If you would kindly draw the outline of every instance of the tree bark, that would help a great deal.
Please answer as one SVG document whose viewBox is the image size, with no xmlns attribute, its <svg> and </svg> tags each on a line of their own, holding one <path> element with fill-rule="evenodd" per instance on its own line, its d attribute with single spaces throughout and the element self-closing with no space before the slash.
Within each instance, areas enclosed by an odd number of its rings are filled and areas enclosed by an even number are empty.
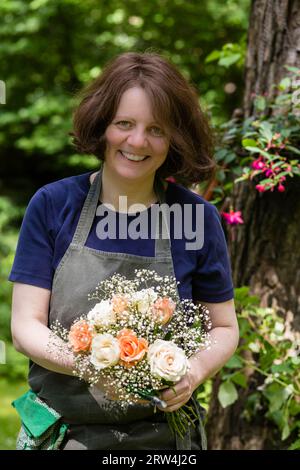
<svg viewBox="0 0 300 470">
<path fill-rule="evenodd" d="M 232 262 L 232 272 L 235 287 L 249 284 L 251 293 L 259 296 L 263 307 L 278 307 L 283 315 L 293 319 L 293 327 L 300 330 L 300 199 L 300 185 L 298 177 L 287 179 L 286 191 L 282 193 L 276 191 L 272 192 L 258 193 L 253 182 L 241 182 L 235 188 L 233 194 L 233 205 L 236 210 L 242 210 L 245 225 L 235 228 L 235 240 L 228 243 Z M 274 95 L 273 83 L 277 83 L 288 74 L 284 65 L 300 67 L 300 0 L 253 0 L 248 35 L 248 47 L 245 70 L 244 118 L 253 115 L 252 99 L 253 93 Z M 238 402 L 224 410 L 219 403 L 217 396 L 220 378 L 216 377 L 213 386 L 213 394 L 208 419 L 208 441 L 210 449 L 274 449 L 282 447 L 279 436 L 275 435 L 266 419 L 260 414 L 250 423 L 243 418 L 243 411 L 249 391 L 257 388 L 260 378 L 255 374 L 249 375 L 249 388 L 241 390 Z"/>
</svg>

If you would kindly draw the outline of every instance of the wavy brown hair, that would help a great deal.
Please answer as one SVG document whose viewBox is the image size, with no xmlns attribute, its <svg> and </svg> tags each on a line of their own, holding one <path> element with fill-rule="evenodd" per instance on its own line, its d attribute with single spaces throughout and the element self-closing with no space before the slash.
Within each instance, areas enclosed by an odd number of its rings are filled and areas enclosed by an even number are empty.
<svg viewBox="0 0 300 470">
<path fill-rule="evenodd" d="M 154 117 L 158 122 L 166 126 L 170 132 L 170 145 L 167 159 L 157 172 L 162 177 L 173 176 L 179 181 L 188 184 L 204 181 L 211 177 L 215 169 L 215 163 L 213 159 L 213 140 L 212 133 L 207 119 L 200 107 L 196 88 L 190 84 L 169 60 L 157 53 L 143 52 L 127 52 L 117 56 L 107 63 L 102 73 L 92 82 L 78 94 L 80 102 L 73 115 L 73 143 L 79 153 L 92 154 L 103 160 L 106 146 L 105 131 L 115 116 L 122 95 L 127 89 L 138 86 L 144 89 L 150 100 Z"/>
</svg>

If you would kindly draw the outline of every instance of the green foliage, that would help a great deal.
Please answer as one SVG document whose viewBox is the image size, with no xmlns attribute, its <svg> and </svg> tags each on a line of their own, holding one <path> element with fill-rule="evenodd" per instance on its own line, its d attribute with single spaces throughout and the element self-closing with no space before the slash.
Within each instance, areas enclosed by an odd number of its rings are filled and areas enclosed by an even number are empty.
<svg viewBox="0 0 300 470">
<path fill-rule="evenodd" d="M 224 408 L 230 405 L 236 401 L 238 397 L 237 391 L 235 386 L 232 380 L 228 380 L 223 383 L 222 384 L 219 389 L 218 394 L 218 398 L 221 404 Z"/>
<path fill-rule="evenodd" d="M 245 58 L 246 52 L 246 36 L 244 35 L 239 43 L 231 44 L 233 43 L 228 43 L 223 46 L 221 50 L 215 50 L 210 53 L 207 57 L 205 61 L 207 63 L 217 61 L 218 65 L 222 67 L 228 68 L 235 64 L 241 69 L 244 65 Z"/>
<path fill-rule="evenodd" d="M 258 175 L 264 178 L 259 180 L 259 184 L 264 186 L 266 190 L 273 189 L 286 179 L 287 174 L 291 177 L 295 175 L 300 176 L 300 170 L 299 159 L 300 151 L 296 147 L 300 140 L 300 126 L 299 122 L 300 104 L 300 100 L 295 103 L 295 93 L 300 87 L 300 68 L 295 71 L 290 71 L 290 76 L 284 78 L 277 87 L 273 86 L 277 91 L 276 99 L 268 99 L 260 96 L 255 98 L 255 114 L 259 118 L 252 121 L 248 130 L 245 131 L 242 144 L 245 149 L 256 156 L 264 165 L 264 169 L 255 169 L 255 171 L 249 171 L 249 168 L 244 168 L 242 176 L 234 181 L 236 182 L 251 178 L 252 179 Z M 268 113 L 271 108 L 274 111 L 270 117 Z"/>
<path fill-rule="evenodd" d="M 11 406 L 11 402 L 20 396 L 28 390 L 28 384 L 23 381 L 12 381 L 4 378 L 0 378 L 0 398 L 1 402 L 0 411 L 0 450 L 14 450 L 16 446 L 16 439 L 21 425 L 19 417 L 15 409 Z"/>
<path fill-rule="evenodd" d="M 235 290 L 235 299 L 241 338 L 240 344 L 235 354 L 221 370 L 221 383 L 218 396 L 220 402 L 223 407 L 230 406 L 238 399 L 239 389 L 244 389 L 247 394 L 242 418 L 252 421 L 259 414 L 264 416 L 274 427 L 274 431 L 279 430 L 281 440 L 287 442 L 286 447 L 291 449 L 300 448 L 300 359 L 299 355 L 300 341 L 300 334 L 291 329 L 292 318 L 283 319 L 274 308 L 259 308 L 259 299 L 254 296 L 249 296 L 249 288 L 243 287 Z"/>
<path fill-rule="evenodd" d="M 5 342 L 6 352 L 6 364 L 0 364 L 1 377 L 5 377 L 7 380 L 16 381 L 24 381 L 27 379 L 28 371 L 28 362 L 29 362 L 28 358 L 21 354 L 16 351 L 11 342 L 7 341 Z"/>
<path fill-rule="evenodd" d="M 250 179 L 256 184 L 257 188 L 263 191 L 276 189 L 284 191 L 284 186 L 290 177 L 300 176 L 299 148 L 300 136 L 300 101 L 298 97 L 300 88 L 300 69 L 287 67 L 289 75 L 282 80 L 278 86 L 273 85 L 275 97 L 259 96 L 253 96 L 254 111 L 252 116 L 244 120 L 238 114 L 229 121 L 214 127 L 218 138 L 215 154 L 215 158 L 218 164 L 218 170 L 216 174 L 216 184 L 214 188 L 212 202 L 216 204 L 222 204 L 226 198 L 230 199 L 234 184 Z M 262 163 L 261 168 L 253 166 L 253 161 Z M 206 185 L 201 185 L 198 192 L 203 193 Z"/>
<path fill-rule="evenodd" d="M 247 29 L 250 0 L 230 0 L 224 7 L 216 0 L 205 2 L 186 2 L 182 0 L 170 0 L 145 2 L 113 0 L 109 1 L 100 0 L 1 0 L 0 5 L 0 61 L 1 79 L 6 83 L 7 96 L 6 104 L 0 106 L 0 162 L 6 161 L 8 155 L 15 161 L 14 170 L 16 175 L 35 187 L 43 180 L 51 181 L 77 171 L 81 172 L 97 166 L 97 161 L 75 153 L 68 133 L 72 126 L 72 111 L 76 102 L 73 97 L 84 85 L 100 73 L 105 63 L 118 54 L 127 51 L 148 51 L 159 52 L 170 58 L 197 88 L 205 105 L 213 104 L 218 106 L 218 115 L 226 116 L 231 113 L 233 104 L 223 89 L 224 79 L 235 83 L 242 89 L 242 76 L 233 69 L 225 70 L 213 62 L 205 64 L 205 57 L 214 49 L 219 49 L 229 40 L 236 44 Z M 10 171 L 2 163 L 1 172 L 4 186 Z"/>
<path fill-rule="evenodd" d="M 10 315 L 11 303 L 12 285 L 7 280 L 13 261 L 16 245 L 18 235 L 14 225 L 22 216 L 24 208 L 14 206 L 9 198 L 0 197 L 0 256 L 1 260 L 0 267 L 0 281 L 1 285 L 0 294 L 0 339 L 2 340 L 9 341 L 11 337 L 10 332 Z"/>
</svg>

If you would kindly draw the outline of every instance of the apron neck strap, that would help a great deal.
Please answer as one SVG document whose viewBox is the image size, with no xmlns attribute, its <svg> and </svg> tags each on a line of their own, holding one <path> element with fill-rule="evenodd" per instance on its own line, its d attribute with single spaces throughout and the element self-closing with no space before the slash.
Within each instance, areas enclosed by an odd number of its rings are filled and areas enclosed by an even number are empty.
<svg viewBox="0 0 300 470">
<path fill-rule="evenodd" d="M 101 167 L 94 179 L 84 203 L 76 229 L 73 238 L 72 243 L 78 246 L 83 247 L 85 244 L 92 226 L 99 200 L 102 184 L 102 167 Z M 154 182 L 154 189 L 159 201 L 160 207 L 156 218 L 155 237 L 155 257 L 160 258 L 166 258 L 170 253 L 171 255 L 170 234 L 168 224 L 168 219 L 166 213 L 166 198 L 162 180 L 156 175 Z"/>
</svg>

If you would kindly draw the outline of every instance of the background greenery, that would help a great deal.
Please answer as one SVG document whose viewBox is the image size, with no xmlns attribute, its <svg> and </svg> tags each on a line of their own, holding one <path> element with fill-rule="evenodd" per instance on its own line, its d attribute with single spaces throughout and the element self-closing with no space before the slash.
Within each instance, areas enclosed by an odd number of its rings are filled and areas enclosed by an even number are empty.
<svg viewBox="0 0 300 470">
<path fill-rule="evenodd" d="M 20 225 L 25 208 L 35 190 L 50 181 L 96 168 L 97 164 L 95 158 L 77 155 L 70 144 L 71 117 L 77 91 L 100 72 L 107 60 L 124 51 L 153 51 L 163 53 L 177 65 L 185 76 L 197 86 L 201 103 L 210 114 L 213 124 L 218 127 L 226 124 L 235 109 L 240 107 L 244 85 L 243 72 L 250 0 L 208 0 L 204 1 L 164 0 L 138 1 L 96 0 L 2 0 L 0 4 L 0 79 L 5 81 L 7 90 L 7 103 L 0 106 L 0 268 L 0 339 L 6 342 L 7 362 L 0 366 L 0 449 L 13 449 L 20 421 L 10 403 L 26 390 L 27 359 L 15 352 L 11 344 L 10 329 L 11 285 L 7 280 L 13 260 Z M 243 349 L 248 348 L 253 353 L 254 363 L 246 365 L 259 369 L 262 377 L 260 387 L 251 393 L 244 414 L 250 419 L 253 414 L 263 412 L 278 431 L 284 441 L 300 428 L 297 418 L 299 414 L 299 376 L 295 386 L 289 386 L 299 369 L 298 359 L 292 354 L 287 362 L 283 363 L 292 349 L 292 339 L 285 336 L 285 327 L 275 313 L 265 309 L 259 309 L 257 300 L 249 296 L 247 290 L 238 290 L 236 294 L 243 343 L 235 356 L 222 371 L 219 399 L 223 406 L 230 406 L 245 387 L 251 386 L 251 376 L 245 372 Z M 217 150 L 217 159 L 235 167 L 235 175 L 241 175 L 241 163 L 233 151 L 228 136 Z M 225 171 L 221 170 L 218 176 L 220 198 L 215 198 L 216 203 L 221 201 L 231 185 L 226 179 Z M 208 407 L 212 388 L 209 381 L 200 391 L 201 401 Z M 293 448 L 300 447 L 300 440 L 288 443 Z M 237 129 L 227 125 L 229 132 Z"/>
</svg>

